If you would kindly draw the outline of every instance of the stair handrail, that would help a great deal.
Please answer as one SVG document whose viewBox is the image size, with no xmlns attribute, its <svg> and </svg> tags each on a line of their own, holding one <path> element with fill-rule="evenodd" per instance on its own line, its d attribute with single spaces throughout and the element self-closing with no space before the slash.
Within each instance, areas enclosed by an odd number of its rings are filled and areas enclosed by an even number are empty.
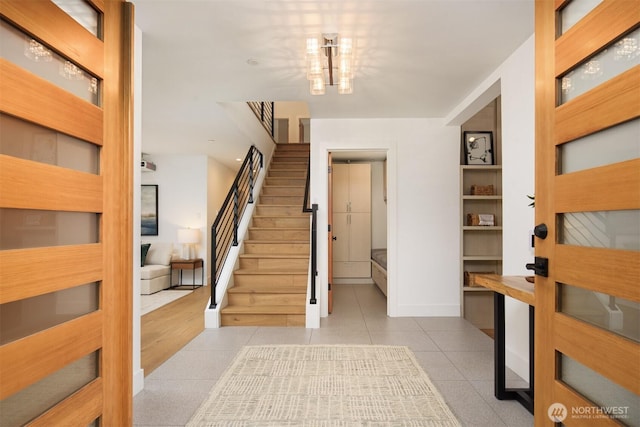
<svg viewBox="0 0 640 427">
<path fill-rule="evenodd" d="M 313 204 L 309 208 L 310 180 L 311 161 L 309 156 L 307 167 L 307 171 L 304 196 L 302 210 L 304 212 L 310 212 L 312 217 L 311 232 L 311 246 L 310 250 L 311 254 L 311 281 L 310 304 L 317 304 L 316 293 L 317 261 L 317 216 L 318 204 Z"/>
<path fill-rule="evenodd" d="M 251 101 L 247 103 L 256 116 L 260 121 L 271 137 L 271 139 L 275 141 L 275 127 L 274 102 L 265 102 Z"/>
<path fill-rule="evenodd" d="M 217 305 L 216 300 L 216 288 L 225 262 L 232 246 L 238 246 L 238 225 L 247 205 L 254 202 L 253 192 L 255 179 L 260 169 L 264 167 L 263 153 L 253 145 L 249 149 L 245 158 L 218 214 L 211 227 L 211 240 L 212 244 L 211 261 L 212 270 L 211 277 L 211 299 L 210 308 L 215 309 Z"/>
<path fill-rule="evenodd" d="M 312 214 L 311 237 L 311 279 L 310 304 L 317 304 L 316 293 L 316 288 L 317 266 L 317 216 L 318 204 L 312 204 L 311 210 Z"/>
<path fill-rule="evenodd" d="M 312 212 L 312 207 L 309 206 L 310 178 L 310 172 L 311 166 L 310 157 L 308 160 L 305 187 L 303 202 L 302 211 L 308 213 Z"/>
</svg>

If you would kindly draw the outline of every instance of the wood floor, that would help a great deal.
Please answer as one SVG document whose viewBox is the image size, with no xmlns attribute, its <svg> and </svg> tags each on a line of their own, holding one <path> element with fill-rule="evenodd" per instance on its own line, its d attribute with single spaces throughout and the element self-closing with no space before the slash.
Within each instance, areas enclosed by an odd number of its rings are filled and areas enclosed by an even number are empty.
<svg viewBox="0 0 640 427">
<path fill-rule="evenodd" d="M 199 287 L 190 294 L 141 317 L 141 366 L 146 377 L 190 341 L 204 330 L 204 310 L 209 300 L 211 287 Z"/>
</svg>

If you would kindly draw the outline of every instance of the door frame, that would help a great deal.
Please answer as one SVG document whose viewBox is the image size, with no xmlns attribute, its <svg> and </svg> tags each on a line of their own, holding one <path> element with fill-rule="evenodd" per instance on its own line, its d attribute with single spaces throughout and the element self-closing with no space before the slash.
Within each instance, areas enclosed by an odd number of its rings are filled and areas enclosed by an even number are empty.
<svg viewBox="0 0 640 427">
<path fill-rule="evenodd" d="M 395 253 L 395 246 L 390 236 L 395 236 L 395 230 L 396 226 L 395 217 L 395 212 L 392 208 L 395 204 L 395 191 L 391 191 L 392 186 L 389 184 L 392 180 L 395 187 L 395 153 L 391 154 L 392 149 L 389 147 L 382 148 L 370 147 L 344 147 L 342 148 L 327 148 L 326 153 L 324 157 L 327 162 L 326 172 L 327 194 L 326 204 L 327 208 L 327 229 L 333 223 L 332 206 L 332 182 L 330 181 L 332 176 L 329 170 L 333 163 L 333 153 L 340 152 L 375 153 L 385 152 L 386 167 L 385 171 L 386 185 L 386 206 L 387 220 L 386 224 L 387 242 L 387 303 L 386 314 L 392 317 L 395 310 L 391 307 L 396 307 L 392 303 L 392 297 L 395 298 L 395 289 L 390 290 L 396 282 L 395 279 L 391 279 L 391 272 L 395 271 L 395 257 L 390 255 Z M 333 287 L 332 266 L 332 250 L 330 249 L 332 237 L 330 230 L 328 234 L 326 253 L 327 257 L 327 280 Z M 333 299 L 332 293 L 327 292 L 327 309 L 329 315 L 332 311 Z M 390 156 L 393 156 L 394 160 L 393 166 L 390 165 Z"/>
</svg>

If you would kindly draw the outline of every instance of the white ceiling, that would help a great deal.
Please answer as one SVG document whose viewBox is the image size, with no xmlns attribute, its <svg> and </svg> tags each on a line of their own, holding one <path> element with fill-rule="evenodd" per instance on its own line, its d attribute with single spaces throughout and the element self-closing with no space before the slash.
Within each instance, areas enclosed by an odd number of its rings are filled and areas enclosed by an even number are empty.
<svg viewBox="0 0 640 427">
<path fill-rule="evenodd" d="M 206 153 L 230 165 L 236 157 L 243 157 L 250 142 L 240 129 L 233 125 L 220 106 L 221 102 L 268 101 L 307 101 L 312 118 L 444 117 L 533 33 L 533 0 L 170 0 L 131 0 L 135 5 L 136 24 L 143 31 L 143 151 L 153 154 L 180 152 Z M 324 96 L 310 96 L 304 68 L 305 37 L 328 32 L 349 35 L 355 39 L 356 68 L 353 95 L 338 95 L 335 88 L 328 88 Z M 252 66 L 247 60 L 258 62 Z"/>
</svg>

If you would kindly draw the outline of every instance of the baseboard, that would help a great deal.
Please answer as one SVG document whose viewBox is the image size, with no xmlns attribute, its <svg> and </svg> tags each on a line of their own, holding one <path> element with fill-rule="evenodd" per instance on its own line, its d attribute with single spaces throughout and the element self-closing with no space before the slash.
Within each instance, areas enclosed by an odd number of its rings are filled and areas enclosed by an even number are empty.
<svg viewBox="0 0 640 427">
<path fill-rule="evenodd" d="M 135 373 L 134 371 L 132 380 L 133 386 L 133 396 L 137 395 L 138 393 L 144 389 L 144 370 L 140 368 Z"/>
</svg>

